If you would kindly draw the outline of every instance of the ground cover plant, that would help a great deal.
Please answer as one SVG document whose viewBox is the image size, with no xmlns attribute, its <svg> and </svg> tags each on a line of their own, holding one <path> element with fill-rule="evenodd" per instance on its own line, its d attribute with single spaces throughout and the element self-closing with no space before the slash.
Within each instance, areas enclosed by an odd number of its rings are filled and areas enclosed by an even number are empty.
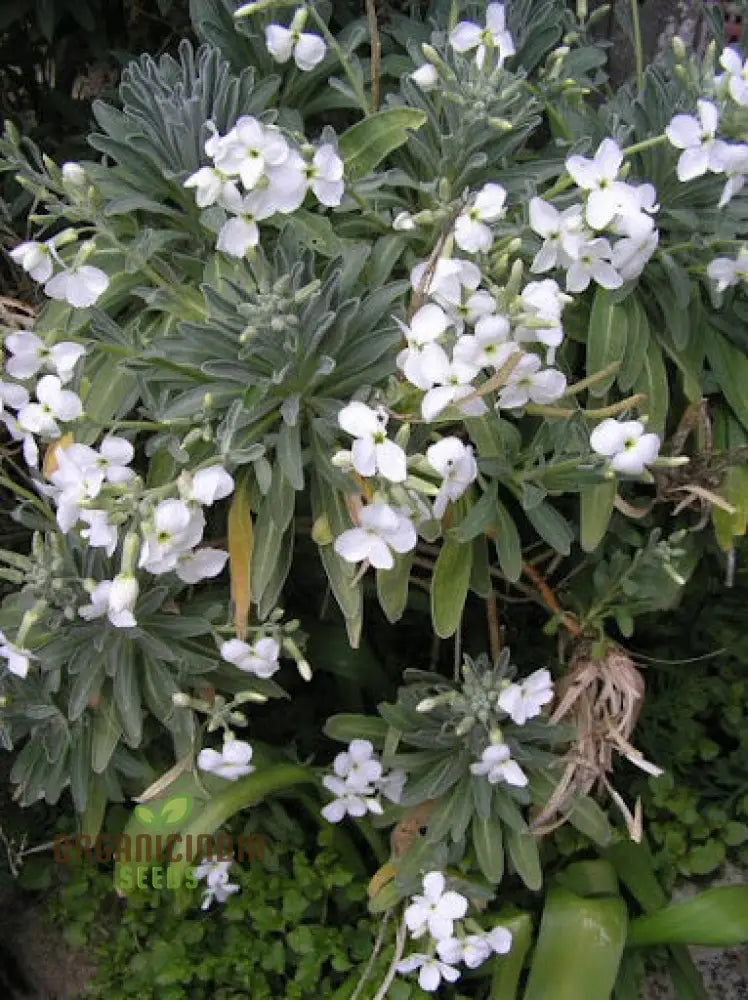
<svg viewBox="0 0 748 1000">
<path fill-rule="evenodd" d="M 633 996 L 631 948 L 666 944 L 680 996 L 703 996 L 683 944 L 743 941 L 748 915 L 744 889 L 707 892 L 686 912 L 667 909 L 632 772 L 647 777 L 652 801 L 667 785 L 655 740 L 634 733 L 647 693 L 630 648 L 647 623 L 674 610 L 699 582 L 699 562 L 716 567 L 722 594 L 740 577 L 738 551 L 748 518 L 745 189 L 748 172 L 748 66 L 737 49 L 713 43 L 701 59 L 675 40 L 669 65 L 644 69 L 613 93 L 585 3 L 434 4 L 416 12 L 357 13 L 324 5 L 194 0 L 190 11 L 199 46 L 184 40 L 175 55 L 142 56 L 124 70 L 117 102 L 93 101 L 89 157 L 58 164 L 9 122 L 0 144 L 0 165 L 33 199 L 26 236 L 9 255 L 38 287 L 38 308 L 6 310 L 1 418 L 7 432 L 0 485 L 13 499 L 13 543 L 1 548 L 0 740 L 15 755 L 11 781 L 20 804 L 70 802 L 79 834 L 96 842 L 118 802 L 131 808 L 116 833 L 212 837 L 280 797 L 322 828 L 354 829 L 346 870 L 368 897 L 375 959 L 348 973 L 342 996 L 395 997 L 452 988 L 495 998 L 579 995 L 571 955 L 589 947 L 598 996 Z M 237 862 L 167 853 L 164 874 L 175 914 L 197 900 L 243 918 Z M 565 867 L 550 836 L 566 824 L 584 838 L 586 858 Z M 137 888 L 129 857 L 115 857 L 114 887 L 126 896 Z M 636 3 L 628 10 L 637 52 L 640 30 Z M 730 838 L 743 837 L 736 804 Z"/>
</svg>

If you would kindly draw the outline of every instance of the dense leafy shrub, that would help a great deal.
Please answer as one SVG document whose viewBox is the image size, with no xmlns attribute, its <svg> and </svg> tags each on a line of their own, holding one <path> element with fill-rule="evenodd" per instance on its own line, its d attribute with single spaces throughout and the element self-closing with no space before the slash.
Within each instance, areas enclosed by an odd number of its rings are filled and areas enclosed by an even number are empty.
<svg viewBox="0 0 748 1000">
<path fill-rule="evenodd" d="M 191 4 L 199 48 L 184 40 L 174 55 L 143 56 L 124 70 L 117 103 L 95 100 L 91 159 L 58 165 L 10 124 L 0 144 L 1 165 L 34 197 L 37 234 L 11 253 L 49 299 L 31 328 L 6 329 L 2 399 L 11 455 L 0 483 L 18 499 L 12 516 L 30 533 L 27 551 L 3 550 L 0 739 L 17 754 L 11 777 L 23 805 L 70 794 L 82 833 L 97 836 L 109 803 L 139 797 L 128 830 L 213 834 L 241 810 L 289 789 L 332 824 L 355 817 L 379 864 L 369 886 L 373 914 L 404 908 L 389 974 L 414 972 L 427 991 L 508 952 L 516 989 L 524 954 L 506 920 L 477 921 L 498 885 L 536 894 L 544 883 L 538 839 L 566 821 L 605 850 L 613 839 L 610 818 L 592 796 L 604 790 L 634 841 L 642 838 L 642 813 L 613 783 L 617 758 L 656 778 L 662 768 L 633 745 L 645 684 L 625 646 L 648 616 L 676 608 L 703 553 L 717 548 L 729 571 L 746 524 L 745 202 L 748 91 L 742 59 L 732 48 L 697 61 L 676 41 L 672 64 L 648 70 L 611 95 L 583 3 L 432 4 L 422 23 L 393 12 L 337 22 L 326 5 L 300 7 L 286 24 L 285 5 L 204 0 Z M 268 725 L 274 707 L 255 708 L 313 683 L 314 615 L 287 613 L 300 578 L 336 612 L 352 648 L 361 647 L 368 594 L 390 624 L 404 619 L 413 587 L 429 593 L 425 642 L 451 640 L 451 663 L 434 653 L 426 670 L 399 662 L 375 710 L 361 681 L 360 705 L 325 703 L 326 737 L 348 744 L 323 775 L 304 754 L 328 755 L 318 724 L 307 746 Z M 613 987 L 629 924 L 617 876 L 603 866 L 598 941 L 607 940 L 600 996 Z M 204 901 L 237 906 L 230 862 L 203 862 Z M 563 911 L 597 907 L 575 888 Z M 526 599 L 543 610 L 525 618 L 513 603 Z M 467 634 L 477 607 L 486 615 L 477 637 Z M 191 861 L 170 858 L 169 872 L 183 876 Z M 348 677 L 371 666 L 352 655 Z"/>
</svg>

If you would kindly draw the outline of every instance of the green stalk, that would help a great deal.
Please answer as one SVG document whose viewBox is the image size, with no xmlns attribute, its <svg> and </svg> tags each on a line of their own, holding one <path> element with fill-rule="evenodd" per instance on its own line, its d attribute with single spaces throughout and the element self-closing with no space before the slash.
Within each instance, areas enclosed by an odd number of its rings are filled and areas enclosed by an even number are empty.
<svg viewBox="0 0 748 1000">
<path fill-rule="evenodd" d="M 307 9 L 318 29 L 322 34 L 328 47 L 335 53 L 347 78 L 359 101 L 364 115 L 368 117 L 372 112 L 363 88 L 355 73 L 347 56 L 332 34 L 314 6 L 309 6 Z"/>
<path fill-rule="evenodd" d="M 636 65 L 636 70 L 637 88 L 640 95 L 642 93 L 644 84 L 644 55 L 638 4 L 638 0 L 631 0 L 631 6 L 634 41 L 634 46 Z"/>
<path fill-rule="evenodd" d="M 254 805 L 273 794 L 299 784 L 314 783 L 315 779 L 311 771 L 304 766 L 293 764 L 281 764 L 273 766 L 234 782 L 212 799 L 193 821 L 180 830 L 181 845 L 186 845 L 188 835 L 193 838 L 193 844 L 200 834 L 213 834 L 237 812 Z M 197 859 L 187 860 L 183 850 L 182 860 L 170 862 L 167 874 L 167 884 L 181 885 L 186 871 Z"/>
</svg>

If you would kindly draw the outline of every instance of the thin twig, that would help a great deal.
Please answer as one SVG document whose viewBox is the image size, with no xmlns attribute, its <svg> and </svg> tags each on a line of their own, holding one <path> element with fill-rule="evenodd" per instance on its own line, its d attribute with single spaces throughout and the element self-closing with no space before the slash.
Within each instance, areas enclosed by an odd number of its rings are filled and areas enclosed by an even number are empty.
<svg viewBox="0 0 748 1000">
<path fill-rule="evenodd" d="M 381 40 L 378 27 L 376 8 L 376 0 L 366 0 L 366 5 L 371 47 L 371 90 L 372 112 L 378 112 L 380 105 L 381 52 Z"/>
<path fill-rule="evenodd" d="M 360 980 L 354 991 L 351 995 L 350 1000 L 358 1000 L 362 990 L 369 978 L 373 969 L 374 964 L 380 953 L 384 942 L 385 933 L 392 911 L 389 909 L 385 911 L 373 948 L 372 953 L 364 969 Z"/>
<path fill-rule="evenodd" d="M 496 596 L 496 592 L 492 589 L 486 599 L 486 606 L 490 648 L 491 652 L 491 658 L 494 665 L 498 662 L 501 649 L 501 639 L 500 624 Z"/>
<path fill-rule="evenodd" d="M 395 944 L 395 950 L 390 965 L 383 981 L 373 1000 L 384 1000 L 397 972 L 397 967 L 402 957 L 404 952 L 407 934 L 407 927 L 403 919 L 398 929 Z"/>
</svg>

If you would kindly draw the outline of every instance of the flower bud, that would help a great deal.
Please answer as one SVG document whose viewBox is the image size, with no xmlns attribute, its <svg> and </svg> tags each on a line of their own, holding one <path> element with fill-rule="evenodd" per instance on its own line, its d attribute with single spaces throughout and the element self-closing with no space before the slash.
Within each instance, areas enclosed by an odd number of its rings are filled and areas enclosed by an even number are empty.
<svg viewBox="0 0 748 1000">
<path fill-rule="evenodd" d="M 672 38 L 672 49 L 677 62 L 682 63 L 686 61 L 687 57 L 687 52 L 686 47 L 683 41 L 678 35 Z"/>
<path fill-rule="evenodd" d="M 86 174 L 84 169 L 79 163 L 70 161 L 63 164 L 61 169 L 63 181 L 75 187 L 79 187 L 86 183 Z"/>
<path fill-rule="evenodd" d="M 439 78 L 437 68 L 428 62 L 410 74 L 410 78 L 416 83 L 421 90 L 426 91 L 434 90 L 439 85 Z"/>
<path fill-rule="evenodd" d="M 412 215 L 408 211 L 403 211 L 398 214 L 393 221 L 392 228 L 396 231 L 411 231 L 416 228 L 416 224 Z"/>
<path fill-rule="evenodd" d="M 189 695 L 183 692 L 176 692 L 172 694 L 172 702 L 175 707 L 186 708 L 190 707 L 191 699 Z"/>
</svg>

